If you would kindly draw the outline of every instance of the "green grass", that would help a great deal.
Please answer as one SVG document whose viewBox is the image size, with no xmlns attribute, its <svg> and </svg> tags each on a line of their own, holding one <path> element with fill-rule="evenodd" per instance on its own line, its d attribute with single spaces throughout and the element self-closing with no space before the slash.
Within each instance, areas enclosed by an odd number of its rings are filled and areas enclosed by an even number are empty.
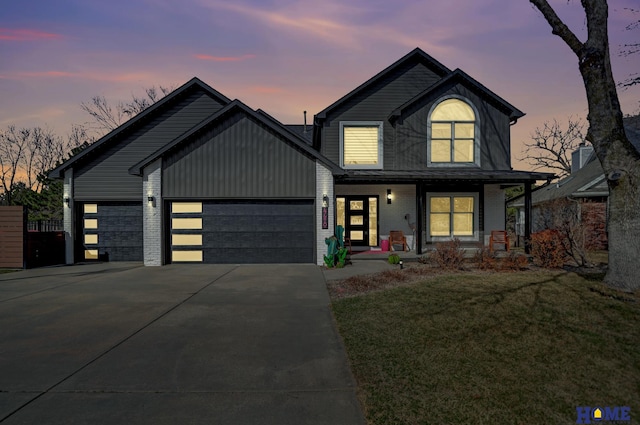
<svg viewBox="0 0 640 425">
<path fill-rule="evenodd" d="M 640 423 L 640 307 L 637 296 L 612 292 L 596 281 L 565 272 L 534 271 L 518 273 L 463 273 L 439 276 L 420 283 L 333 301 L 333 308 L 359 387 L 359 393 L 369 424 L 569 424 L 576 422 L 576 406 L 631 406 L 632 423 Z"/>
</svg>

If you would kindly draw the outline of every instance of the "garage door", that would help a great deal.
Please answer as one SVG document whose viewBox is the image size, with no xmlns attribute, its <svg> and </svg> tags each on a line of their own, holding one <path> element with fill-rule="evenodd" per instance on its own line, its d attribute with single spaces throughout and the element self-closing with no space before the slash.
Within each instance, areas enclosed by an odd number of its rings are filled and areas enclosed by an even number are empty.
<svg viewBox="0 0 640 425">
<path fill-rule="evenodd" d="M 81 206 L 82 212 L 82 236 L 83 254 L 80 258 L 84 260 L 96 260 L 108 253 L 108 261 L 143 261 L 142 203 L 86 203 Z"/>
<path fill-rule="evenodd" d="M 172 202 L 170 218 L 171 235 L 170 252 L 172 262 L 237 263 L 314 263 L 314 206 L 312 200 L 300 201 L 194 202 Z"/>
</svg>

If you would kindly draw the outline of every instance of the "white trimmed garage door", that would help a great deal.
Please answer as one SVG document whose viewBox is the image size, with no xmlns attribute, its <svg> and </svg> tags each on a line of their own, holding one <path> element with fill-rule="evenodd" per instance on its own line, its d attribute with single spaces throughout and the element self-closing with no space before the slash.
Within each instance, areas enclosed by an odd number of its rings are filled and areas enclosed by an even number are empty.
<svg viewBox="0 0 640 425">
<path fill-rule="evenodd" d="M 216 201 L 194 202 L 170 202 L 170 262 L 232 263 L 314 263 L 314 207 L 313 200 L 290 201 L 259 201 L 253 200 L 244 202 L 220 202 Z"/>
</svg>

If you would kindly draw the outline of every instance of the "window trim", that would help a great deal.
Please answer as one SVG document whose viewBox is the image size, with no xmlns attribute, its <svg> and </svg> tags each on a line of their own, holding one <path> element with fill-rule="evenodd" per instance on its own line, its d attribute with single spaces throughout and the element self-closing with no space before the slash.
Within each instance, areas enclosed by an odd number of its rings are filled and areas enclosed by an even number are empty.
<svg viewBox="0 0 640 425">
<path fill-rule="evenodd" d="M 480 131 L 480 117 L 477 109 L 473 103 L 468 98 L 458 95 L 451 94 L 440 98 L 435 101 L 429 110 L 427 126 L 427 166 L 437 168 L 479 167 L 481 166 Z M 457 99 L 467 104 L 473 111 L 475 116 L 474 127 L 474 162 L 453 162 L 453 146 L 451 146 L 452 155 L 451 162 L 434 162 L 431 160 L 432 132 L 432 116 L 434 111 L 441 103 L 451 99 Z M 460 123 L 470 123 L 467 121 L 460 121 Z M 458 121 L 447 121 L 450 123 L 455 123 Z"/>
<path fill-rule="evenodd" d="M 370 169 L 374 170 L 383 169 L 383 145 L 384 139 L 383 135 L 384 129 L 383 121 L 340 121 L 339 131 L 340 151 L 339 153 L 340 165 L 343 169 Z M 344 164 L 344 127 L 378 127 L 378 164 Z"/>
<path fill-rule="evenodd" d="M 479 192 L 430 192 L 426 194 L 426 217 L 424 230 L 426 234 L 426 242 L 431 243 L 453 240 L 451 239 L 456 238 L 463 242 L 476 242 L 480 241 L 480 225 L 479 220 L 480 204 L 479 206 L 480 196 Z M 458 197 L 471 197 L 474 199 L 473 218 L 473 236 L 455 236 L 451 235 L 445 236 L 438 236 L 432 237 L 430 233 L 430 222 L 431 210 L 430 212 L 431 200 L 434 197 L 447 197 L 451 198 Z"/>
</svg>

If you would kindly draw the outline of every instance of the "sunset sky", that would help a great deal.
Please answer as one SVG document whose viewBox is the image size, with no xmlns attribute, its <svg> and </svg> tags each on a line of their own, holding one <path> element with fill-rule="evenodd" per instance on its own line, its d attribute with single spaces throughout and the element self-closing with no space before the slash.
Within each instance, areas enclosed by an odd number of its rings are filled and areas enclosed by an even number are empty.
<svg viewBox="0 0 640 425">
<path fill-rule="evenodd" d="M 231 99 L 237 98 L 255 109 L 261 108 L 286 124 L 302 124 L 304 109 L 312 116 L 418 46 L 451 69 L 460 68 L 527 114 L 512 130 L 514 167 L 526 169 L 518 160 L 522 141 L 529 140 L 532 130 L 555 117 L 564 121 L 569 115 L 585 117 L 587 105 L 575 57 L 559 38 L 552 35 L 547 23 L 527 0 L 433 0 L 429 1 L 335 0 L 312 1 L 264 0 L 110 0 L 23 0 L 4 2 L 0 16 L 0 129 L 12 124 L 19 126 L 48 126 L 61 136 L 68 134 L 72 123 L 84 124 L 89 118 L 79 105 L 100 94 L 113 101 L 130 99 L 131 94 L 143 95 L 143 88 L 155 85 L 178 87 L 195 75 Z M 640 19 L 638 0 L 610 0 L 609 30 L 614 74 L 619 82 L 640 71 L 640 55 L 620 57 L 620 45 L 639 42 L 640 28 L 625 30 L 626 26 Z M 551 0 L 552 5 L 583 41 L 585 33 L 584 13 L 578 0 Z M 624 114 L 640 113 L 640 87 L 619 91 Z"/>
</svg>

